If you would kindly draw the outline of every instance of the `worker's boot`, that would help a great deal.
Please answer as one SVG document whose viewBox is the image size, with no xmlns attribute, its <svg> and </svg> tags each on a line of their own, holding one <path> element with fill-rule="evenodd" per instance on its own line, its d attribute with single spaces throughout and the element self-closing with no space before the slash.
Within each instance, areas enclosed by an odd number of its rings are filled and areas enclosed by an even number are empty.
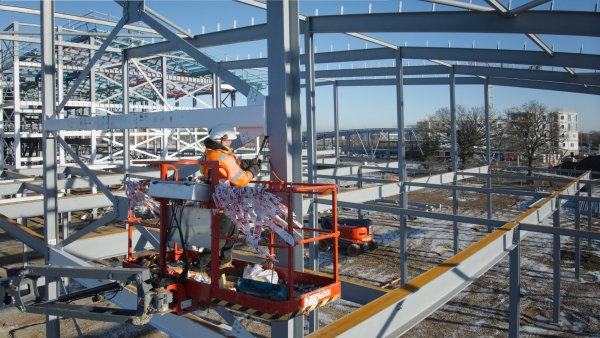
<svg viewBox="0 0 600 338">
<path fill-rule="evenodd" d="M 232 259 L 230 257 L 230 260 L 228 262 L 224 263 L 219 266 L 219 270 L 230 269 L 235 269 L 235 267 L 232 263 Z"/>
</svg>

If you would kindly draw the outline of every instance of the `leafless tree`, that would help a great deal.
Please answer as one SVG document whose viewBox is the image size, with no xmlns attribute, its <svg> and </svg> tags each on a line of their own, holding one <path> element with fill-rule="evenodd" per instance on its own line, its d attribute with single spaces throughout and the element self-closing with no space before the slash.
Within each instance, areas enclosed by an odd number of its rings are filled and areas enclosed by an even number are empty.
<svg viewBox="0 0 600 338">
<path fill-rule="evenodd" d="M 531 168 L 539 155 L 542 153 L 550 154 L 557 153 L 559 144 L 565 139 L 565 135 L 560 132 L 557 109 L 550 111 L 546 106 L 534 100 L 532 100 L 518 107 L 514 107 L 506 110 L 506 121 L 504 132 L 508 141 L 508 148 L 517 153 L 522 155 L 527 161 L 528 167 Z M 527 176 L 532 176 L 532 172 L 530 169 Z"/>
<path fill-rule="evenodd" d="M 416 135 L 418 148 L 419 150 L 418 156 L 419 160 L 427 162 L 433 162 L 437 161 L 439 154 L 441 143 L 439 134 L 432 128 L 432 124 L 427 121 L 418 121 L 416 127 L 414 131 Z M 425 165 L 425 168 L 429 168 L 429 165 Z"/>
<path fill-rule="evenodd" d="M 477 149 L 483 149 L 486 144 L 486 128 L 484 107 L 466 107 L 461 105 L 457 105 L 456 110 L 456 139 L 458 155 L 463 163 L 467 163 L 473 156 Z M 451 140 L 451 117 L 449 108 L 445 107 L 437 110 L 433 116 L 428 117 L 429 122 L 440 137 L 440 139 L 443 143 L 450 144 Z M 493 112 L 490 112 L 490 125 L 494 122 Z M 495 137 L 492 132 L 491 138 Z"/>
</svg>

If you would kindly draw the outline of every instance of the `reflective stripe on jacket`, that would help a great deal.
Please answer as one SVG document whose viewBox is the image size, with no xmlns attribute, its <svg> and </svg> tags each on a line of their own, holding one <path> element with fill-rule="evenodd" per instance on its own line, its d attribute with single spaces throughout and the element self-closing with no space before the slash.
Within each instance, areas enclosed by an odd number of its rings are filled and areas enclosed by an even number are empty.
<svg viewBox="0 0 600 338">
<path fill-rule="evenodd" d="M 252 173 L 242 170 L 238 163 L 236 155 L 225 150 L 207 148 L 205 154 L 205 161 L 218 161 L 220 166 L 226 168 L 227 171 L 222 168 L 219 169 L 220 178 L 225 178 L 230 181 L 232 186 L 246 186 L 253 177 Z M 207 168 L 203 168 L 205 177 L 210 180 Z M 229 176 L 226 176 L 228 172 Z"/>
</svg>

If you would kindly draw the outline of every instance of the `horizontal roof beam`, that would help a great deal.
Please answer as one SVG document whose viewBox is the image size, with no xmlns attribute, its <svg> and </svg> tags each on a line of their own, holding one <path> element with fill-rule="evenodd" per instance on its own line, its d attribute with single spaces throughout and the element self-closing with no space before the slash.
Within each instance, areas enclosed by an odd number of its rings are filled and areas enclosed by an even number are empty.
<svg viewBox="0 0 600 338">
<path fill-rule="evenodd" d="M 578 84 L 557 83 L 537 81 L 532 81 L 515 79 L 489 78 L 489 84 L 500 86 L 518 87 L 523 88 L 549 90 L 585 94 L 600 95 L 600 87 L 592 86 L 586 86 Z M 360 79 L 358 80 L 336 80 L 337 86 L 353 87 L 356 86 L 364 87 L 369 86 L 396 86 L 396 79 Z M 412 78 L 404 79 L 404 85 L 449 85 L 449 78 L 433 78 Z M 483 79 L 476 77 L 456 77 L 455 81 L 457 85 L 477 85 L 485 83 Z M 316 84 L 318 86 L 330 85 L 332 82 L 323 81 Z"/>
<path fill-rule="evenodd" d="M 540 51 L 503 50 L 489 49 L 455 48 L 429 47 L 401 47 L 403 59 L 416 59 L 420 60 L 435 59 L 450 61 L 485 62 L 495 63 L 535 65 L 562 67 L 567 66 L 586 69 L 600 69 L 600 55 L 568 53 L 556 53 L 552 56 Z M 315 54 L 315 63 L 333 63 L 372 60 L 390 60 L 395 59 L 395 51 L 387 48 L 376 48 L 356 50 L 319 53 Z M 305 56 L 301 56 L 302 63 Z"/>
<path fill-rule="evenodd" d="M 117 25 L 117 21 L 111 21 L 70 14 L 55 12 L 54 16 L 57 19 L 63 19 L 67 20 L 85 22 L 97 24 L 107 26 L 113 27 Z M 40 15 L 40 11 L 39 9 L 23 7 L 7 5 L 0 5 L 0 11 L 5 11 L 12 12 L 35 15 Z M 130 30 L 147 32 L 151 33 L 155 33 L 155 31 L 149 28 L 135 25 L 126 25 L 122 28 Z"/>
<path fill-rule="evenodd" d="M 414 12 L 321 16 L 311 17 L 311 33 L 340 33 L 358 31 L 363 33 L 376 32 L 431 32 L 494 33 L 520 33 L 586 36 L 600 36 L 600 24 L 598 24 L 598 14 L 593 12 L 557 11 L 536 11 L 524 12 L 515 17 L 503 17 L 494 12 L 473 12 L 454 11 L 450 12 Z M 569 25 L 557 25 L 558 22 L 569 22 Z"/>
<path fill-rule="evenodd" d="M 203 48 L 231 44 L 247 42 L 259 40 L 263 40 L 267 38 L 267 24 L 256 25 L 244 27 L 205 34 L 197 35 L 192 39 L 188 38 L 183 39 L 197 48 Z M 125 49 L 124 53 L 127 58 L 138 58 L 163 53 L 173 52 L 178 50 L 175 46 L 168 41 Z"/>
<path fill-rule="evenodd" d="M 578 76 L 572 76 L 568 73 L 564 72 L 508 68 L 473 66 L 464 66 L 454 66 L 454 70 L 455 74 L 479 76 L 507 78 L 525 80 L 531 80 L 591 85 L 600 86 L 600 74 L 578 74 Z M 315 78 L 333 78 L 395 76 L 397 71 L 394 67 L 377 67 L 375 68 L 366 68 L 323 70 L 315 72 Z M 433 65 L 426 66 L 407 66 L 403 67 L 405 76 L 416 75 L 449 75 L 448 67 Z"/>
<path fill-rule="evenodd" d="M 238 107 L 234 107 L 172 111 L 143 113 L 139 113 L 112 115 L 88 117 L 81 117 L 62 119 L 50 119 L 45 122 L 45 127 L 47 131 L 91 130 L 124 129 L 155 128 L 159 129 L 164 128 L 209 128 L 219 123 L 226 123 L 240 127 L 263 127 L 265 119 L 264 112 L 264 106 L 242 106 Z"/>
</svg>

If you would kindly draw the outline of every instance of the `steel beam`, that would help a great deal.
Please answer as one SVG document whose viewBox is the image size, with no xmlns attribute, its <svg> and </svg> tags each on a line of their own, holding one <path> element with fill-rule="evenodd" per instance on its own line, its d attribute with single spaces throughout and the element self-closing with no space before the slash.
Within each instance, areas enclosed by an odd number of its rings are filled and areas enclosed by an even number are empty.
<svg viewBox="0 0 600 338">
<path fill-rule="evenodd" d="M 40 254 L 40 255 L 45 256 L 47 252 L 45 242 L 43 241 L 44 237 L 36 233 L 24 226 L 5 216 L 0 213 L 0 227 L 9 234 L 24 244 Z"/>
<path fill-rule="evenodd" d="M 128 248 L 128 231 L 124 229 L 114 231 L 110 233 L 95 234 L 89 235 L 72 243 L 66 247 L 62 247 L 63 251 L 75 256 L 85 261 L 89 261 L 98 260 L 126 255 Z M 155 249 L 152 239 L 146 238 L 145 233 L 138 231 L 133 231 L 132 238 L 132 247 L 134 252 Z"/>
<path fill-rule="evenodd" d="M 20 42 L 35 44 L 40 44 L 42 39 L 36 38 L 17 36 L 0 35 L 0 41 L 2 40 Z M 88 44 L 79 43 L 66 41 L 59 41 L 55 41 L 55 45 L 58 46 L 76 48 L 97 50 L 101 48 L 101 46 L 91 46 Z M 122 49 L 111 47 L 106 47 L 105 51 L 111 52 L 115 52 L 120 53 Z M 20 34 L 18 32 L 14 34 Z"/>
<path fill-rule="evenodd" d="M 580 262 L 581 258 L 581 238 L 574 238 L 575 244 L 575 278 L 580 279 L 581 266 Z M 575 230 L 580 230 L 581 212 L 581 201 L 575 201 L 576 206 L 575 209 L 575 213 L 574 220 Z"/>
<path fill-rule="evenodd" d="M 489 167 L 491 164 L 491 146 L 490 123 L 490 114 L 489 91 L 489 78 L 486 77 L 484 81 L 484 111 L 485 117 L 486 149 L 486 163 Z M 492 195 L 489 191 L 487 194 L 487 218 L 490 219 L 492 218 Z M 486 188 L 491 190 L 492 184 L 491 179 L 491 175 L 486 176 Z M 488 227 L 488 232 L 491 232 L 492 228 Z"/>
<path fill-rule="evenodd" d="M 80 168 L 86 172 L 90 180 L 94 182 L 97 188 L 101 190 L 109 199 L 114 200 L 114 197 L 109 189 L 105 186 L 102 183 L 96 176 L 86 165 L 63 139 L 59 136 L 53 133 L 55 137 L 61 145 L 66 152 L 79 164 Z M 56 177 L 55 180 L 56 183 Z"/>
<path fill-rule="evenodd" d="M 58 213 L 62 213 L 76 211 L 112 206 L 113 202 L 109 200 L 106 196 L 100 193 L 101 194 L 79 195 L 74 195 L 58 198 Z M 28 201 L 30 202 L 13 203 L 0 205 L 0 214 L 2 214 L 9 218 L 15 219 L 20 218 L 36 217 L 43 216 L 43 201 Z M 125 196 L 124 191 L 112 194 L 115 196 Z"/>
<path fill-rule="evenodd" d="M 264 127 L 264 108 L 261 106 L 245 106 L 241 107 L 235 107 L 212 109 L 202 109 L 131 114 L 123 115 L 111 115 L 91 117 L 72 118 L 61 120 L 49 121 L 49 130 L 81 130 L 104 129 L 130 129 L 153 128 L 157 129 L 166 128 L 189 128 L 190 126 L 205 127 L 209 128 L 219 123 L 228 123 L 240 127 Z"/>
<path fill-rule="evenodd" d="M 395 61 L 396 65 L 396 102 L 398 134 L 397 150 L 398 154 L 398 178 L 401 183 L 399 191 L 399 208 L 408 209 L 408 195 L 405 183 L 407 179 L 406 168 L 405 145 L 404 87 L 403 64 L 402 48 L 396 52 L 396 57 Z M 401 285 L 405 285 L 409 279 L 407 265 L 407 251 L 408 247 L 407 232 L 407 219 L 406 215 L 400 215 L 400 271 Z"/>
<path fill-rule="evenodd" d="M 104 53 L 109 45 L 113 41 L 117 34 L 129 20 L 127 17 L 123 17 L 117 24 L 103 43 L 90 60 L 84 69 L 79 75 L 77 79 L 72 83 L 70 84 L 71 88 L 66 94 L 63 99 L 59 104 L 54 114 L 61 112 L 74 93 L 78 88 L 81 83 L 86 77 L 89 73 L 92 68 L 96 66 L 96 63 Z"/>
<path fill-rule="evenodd" d="M 514 223 L 508 223 L 487 236 L 431 270 L 412 280 L 405 286 L 398 288 L 314 333 L 307 337 L 355 337 L 368 336 L 397 337 L 404 333 L 448 301 L 499 261 L 514 249 L 513 240 L 514 232 L 518 222 L 537 222 L 545 219 L 552 213 L 555 206 L 553 204 L 560 194 L 574 194 L 577 190 L 578 181 L 589 178 L 589 172 L 582 175 L 551 196 L 546 199 L 533 210 L 529 210 L 517 218 Z M 527 235 L 527 231 L 520 231 L 521 240 Z"/>
<path fill-rule="evenodd" d="M 514 235 L 513 239 L 514 249 L 510 252 L 509 265 L 509 329 L 508 336 L 512 338 L 520 338 L 520 322 L 521 276 L 520 272 L 521 256 L 520 225 L 514 229 Z"/>
<path fill-rule="evenodd" d="M 55 78 L 54 27 L 54 1 L 40 1 L 41 14 L 40 23 L 42 30 L 42 80 L 41 85 L 43 144 L 43 164 L 44 168 L 43 185 L 45 191 L 43 204 L 44 216 L 44 236 L 45 244 L 49 246 L 56 244 L 59 237 L 58 222 L 57 160 L 57 150 L 55 137 L 46 129 L 46 122 L 56 116 L 55 108 Z M 56 316 L 46 315 L 46 337 L 60 337 L 60 319 Z M 45 292 L 46 299 L 53 299 L 59 296 L 59 284 L 57 278 L 47 278 Z M 50 258 L 47 250 L 44 255 L 46 265 L 50 263 Z M 13 82 L 17 82 L 17 78 L 13 78 Z M 16 97 L 14 102 L 18 102 Z M 15 131 L 19 130 L 15 126 Z"/>
<path fill-rule="evenodd" d="M 261 40 L 267 39 L 267 24 L 261 24 L 252 26 L 233 29 L 199 35 L 195 35 L 193 39 L 184 39 L 196 48 L 204 48 L 223 45 Z M 123 51 L 126 58 L 139 58 L 159 54 L 177 51 L 178 49 L 167 41 L 156 43 L 149 45 L 133 47 Z"/>
<path fill-rule="evenodd" d="M 474 33 L 522 33 L 585 36 L 600 36 L 600 28 L 596 14 L 592 12 L 558 11 L 539 11 L 523 12 L 517 17 L 505 18 L 493 12 L 469 12 L 451 11 L 447 12 L 415 12 L 364 14 L 325 16 L 313 17 L 313 23 L 310 30 L 314 33 L 340 33 L 356 31 L 358 22 L 362 33 L 377 32 L 432 32 L 449 33 L 453 32 Z M 556 22 L 571 22 L 568 26 L 556 25 Z"/>
<path fill-rule="evenodd" d="M 143 226 L 134 225 L 135 227 L 140 233 L 147 242 L 156 250 L 160 250 L 160 243 L 158 239 L 146 228 Z"/>
<path fill-rule="evenodd" d="M 314 53 L 314 45 L 313 34 L 308 33 L 304 35 L 304 42 L 306 59 L 304 76 L 305 74 L 306 122 L 307 130 L 306 135 L 307 145 L 308 179 L 308 183 L 317 183 L 316 148 L 317 145 L 316 132 L 315 80 Z M 309 259 L 308 268 L 314 271 L 319 271 L 319 249 L 314 241 L 309 244 Z M 312 211 L 308 219 L 310 228 L 318 228 L 318 206 L 314 201 L 315 194 L 308 197 L 313 199 Z M 313 332 L 319 328 L 318 316 L 319 310 L 317 309 L 309 314 L 309 332 Z M 305 32 L 310 31 L 310 18 L 307 21 L 302 23 Z M 309 236 L 314 237 L 314 233 L 311 232 Z"/>
<path fill-rule="evenodd" d="M 117 23 L 113 21 L 70 14 L 65 13 L 55 12 L 54 17 L 71 21 L 80 22 L 84 22 L 113 27 L 117 25 Z M 40 10 L 33 8 L 21 7 L 17 6 L 5 5 L 0 5 L 0 11 L 14 12 L 18 13 L 29 14 L 38 16 L 42 13 Z M 154 31 L 148 28 L 140 26 L 130 25 L 125 25 L 124 28 L 136 31 L 152 33 L 156 33 Z"/>
<path fill-rule="evenodd" d="M 561 260 L 560 253 L 561 241 L 560 234 L 554 234 L 553 237 L 553 302 L 552 300 L 553 308 L 553 324 L 561 326 L 560 315 L 561 300 L 560 289 L 561 285 L 560 276 L 560 264 Z M 556 204 L 556 206 L 553 217 L 553 226 L 560 229 L 560 199 L 557 199 L 551 202 Z"/>
<path fill-rule="evenodd" d="M 374 186 L 356 190 L 346 191 L 338 194 L 338 201 L 361 202 L 384 198 L 393 195 L 399 194 L 401 182 L 395 182 L 393 183 L 386 184 L 379 186 Z M 441 185 L 446 183 L 450 183 L 454 178 L 454 173 L 449 172 L 443 174 L 413 179 L 409 182 L 412 184 L 424 183 L 437 184 Z M 463 178 L 467 177 L 471 174 L 479 174 L 482 172 L 487 172 L 488 166 L 467 169 L 460 172 Z M 308 214 L 310 206 L 306 199 L 303 202 L 302 214 Z M 410 187 L 409 191 L 419 190 L 419 187 L 415 188 Z M 324 195 L 320 200 L 325 200 L 330 199 Z"/>
<path fill-rule="evenodd" d="M 455 77 L 453 65 L 450 69 L 450 78 L 449 76 L 450 83 L 449 87 L 450 91 L 450 123 L 451 127 L 450 144 L 451 148 L 450 152 L 451 158 L 451 166 L 454 177 L 452 183 L 455 187 L 458 182 L 457 173 L 458 155 L 457 148 L 456 109 L 455 86 Z M 459 235 L 458 222 L 454 221 L 453 224 L 453 249 L 455 256 L 459 251 Z M 454 188 L 452 191 L 453 212 L 454 216 L 458 214 L 458 191 Z"/>
<path fill-rule="evenodd" d="M 489 84 L 500 86 L 505 86 L 548 90 L 586 94 L 600 95 L 600 87 L 596 86 L 586 86 L 578 84 L 557 83 L 537 81 L 531 81 L 512 79 L 492 78 L 488 79 Z M 377 86 L 393 86 L 396 79 L 361 79 L 359 80 L 337 80 L 338 86 L 352 86 L 356 87 Z M 404 85 L 445 85 L 449 84 L 449 78 L 410 78 L 404 80 Z M 455 84 L 460 85 L 479 85 L 483 84 L 484 80 L 476 77 L 460 77 L 455 79 Z M 320 82 L 315 86 L 330 85 L 326 82 Z"/>
<path fill-rule="evenodd" d="M 271 174 L 271 180 L 279 179 L 290 182 L 300 182 L 302 178 L 302 150 L 301 127 L 300 94 L 300 66 L 299 39 L 300 33 L 298 17 L 298 2 L 294 0 L 270 1 L 267 10 L 267 23 L 268 29 L 267 50 L 269 57 L 268 71 L 269 92 L 267 108 L 267 129 L 270 140 L 271 171 L 277 175 Z M 276 322 L 271 324 L 271 336 L 275 338 L 293 336 L 298 337 L 303 336 L 303 316 L 287 322 Z M 295 270 L 303 271 L 303 255 L 302 246 L 294 248 L 294 262 L 288 262 L 288 256 L 286 250 L 277 250 L 276 253 L 282 265 L 287 266 L 292 263 Z M 302 212 L 300 198 L 295 198 L 289 206 L 298 216 Z"/>
<path fill-rule="evenodd" d="M 523 88 L 538 89 L 558 91 L 585 94 L 600 95 L 600 87 L 596 86 L 588 86 L 581 84 L 570 84 L 554 83 L 535 81 L 524 81 L 512 79 L 491 78 L 489 83 L 500 86 L 517 87 Z"/>
<path fill-rule="evenodd" d="M 478 76 L 480 75 L 504 77 L 511 77 L 525 79 L 568 82 L 568 80 L 575 81 L 572 76 L 557 72 L 539 71 L 493 67 L 461 66 L 455 66 L 455 74 L 462 74 Z M 316 78 L 334 78 L 357 77 L 371 77 L 392 76 L 396 75 L 395 67 L 375 67 L 373 68 L 366 68 L 322 70 L 316 72 Z M 449 67 L 436 65 L 427 65 L 425 66 L 410 66 L 404 67 L 403 75 L 449 75 Z M 537 76 L 541 73 L 547 77 Z M 600 76 L 595 77 L 600 78 Z"/>
<path fill-rule="evenodd" d="M 62 246 L 65 247 L 77 240 L 89 234 L 107 223 L 116 219 L 117 215 L 115 212 L 110 212 L 99 219 L 81 229 L 74 234 L 63 240 L 61 243 Z"/>
<path fill-rule="evenodd" d="M 264 103 L 264 96 L 258 91 L 238 77 L 230 72 L 225 68 L 220 66 L 218 63 L 199 51 L 195 47 L 185 40 L 181 38 L 163 26 L 152 17 L 145 13 L 141 13 L 141 17 L 144 22 L 163 36 L 178 50 L 183 51 L 193 58 L 224 81 L 233 86 L 239 92 L 247 97 L 248 101 L 248 105 L 255 105 L 262 106 Z"/>
<path fill-rule="evenodd" d="M 340 139 L 339 122 L 339 109 L 338 88 L 337 83 L 338 82 L 334 81 L 333 86 L 333 104 L 334 116 L 335 150 L 335 162 L 338 166 L 340 164 L 339 139 Z M 348 140 L 345 141 L 348 142 Z"/>
<path fill-rule="evenodd" d="M 174 314 L 167 314 L 153 316 L 149 324 L 168 335 L 174 337 L 189 337 L 199 335 L 203 337 L 215 338 L 232 335 L 232 331 L 221 326 L 215 326 L 205 321 L 193 320 L 197 318 L 189 314 L 181 316 Z M 80 266 L 89 267 L 89 264 L 75 257 L 68 253 L 56 248 L 50 248 L 51 263 L 54 265 L 73 266 Z M 137 295 L 129 291 L 126 289 L 119 293 L 110 301 L 121 308 L 128 308 L 133 304 L 137 303 Z M 89 288 L 101 285 L 107 283 L 107 280 L 85 279 L 78 279 L 78 282 L 84 286 Z"/>
<path fill-rule="evenodd" d="M 573 237 L 577 239 L 585 238 L 589 238 L 597 240 L 600 240 L 600 232 L 594 231 L 583 230 L 577 229 L 571 229 L 553 226 L 551 227 L 537 224 L 521 223 L 520 222 L 520 226 L 523 231 L 528 231 L 563 236 L 568 236 Z"/>
<path fill-rule="evenodd" d="M 402 47 L 403 51 L 403 57 L 406 59 L 431 59 L 435 58 L 443 60 L 474 62 L 483 62 L 507 64 L 523 64 L 549 66 L 563 67 L 568 66 L 586 69 L 600 69 L 600 56 L 592 54 L 568 53 L 562 53 L 556 52 L 551 56 L 544 52 L 536 51 L 506 50 L 462 48 L 422 47 Z M 386 48 L 375 48 L 356 50 L 319 53 L 315 54 L 315 61 L 317 64 L 322 63 L 331 63 L 372 60 L 390 60 L 394 59 L 394 50 Z"/>
</svg>

